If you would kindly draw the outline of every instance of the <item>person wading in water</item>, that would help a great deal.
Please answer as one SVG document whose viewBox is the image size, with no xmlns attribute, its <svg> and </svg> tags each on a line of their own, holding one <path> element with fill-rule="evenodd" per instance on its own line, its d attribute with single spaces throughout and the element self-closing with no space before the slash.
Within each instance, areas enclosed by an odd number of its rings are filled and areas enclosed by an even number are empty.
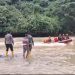
<svg viewBox="0 0 75 75">
<path fill-rule="evenodd" d="M 8 53 L 9 47 L 12 53 L 12 58 L 14 56 L 13 49 L 14 41 L 12 36 L 10 32 L 8 32 L 5 36 L 5 40 L 6 52 L 6 58 L 8 55 Z"/>
<path fill-rule="evenodd" d="M 28 57 L 32 57 L 31 56 L 32 45 L 34 45 L 33 37 L 32 36 L 30 32 L 27 34 L 27 36 L 29 40 L 29 52 Z"/>
<path fill-rule="evenodd" d="M 25 54 L 27 50 L 26 59 L 28 57 L 29 51 L 29 40 L 27 36 L 27 34 L 25 34 L 25 36 L 23 40 L 23 58 L 25 58 Z"/>
</svg>

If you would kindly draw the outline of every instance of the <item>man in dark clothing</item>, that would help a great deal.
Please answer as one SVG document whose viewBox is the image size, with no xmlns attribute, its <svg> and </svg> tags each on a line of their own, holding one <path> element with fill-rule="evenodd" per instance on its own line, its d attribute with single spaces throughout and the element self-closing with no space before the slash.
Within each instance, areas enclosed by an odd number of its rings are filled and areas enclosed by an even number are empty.
<svg viewBox="0 0 75 75">
<path fill-rule="evenodd" d="M 32 45 L 34 45 L 34 43 L 32 35 L 30 35 L 29 32 L 27 36 L 29 40 L 29 48 L 30 52 L 32 49 Z"/>
</svg>

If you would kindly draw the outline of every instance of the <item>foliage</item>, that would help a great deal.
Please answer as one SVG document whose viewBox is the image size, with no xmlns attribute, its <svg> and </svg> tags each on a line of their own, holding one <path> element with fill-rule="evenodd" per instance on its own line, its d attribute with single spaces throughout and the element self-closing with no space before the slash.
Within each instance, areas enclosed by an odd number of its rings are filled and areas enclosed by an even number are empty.
<svg viewBox="0 0 75 75">
<path fill-rule="evenodd" d="M 7 6 L 6 7 L 4 6 L 0 6 L 0 23 L 1 21 L 0 25 L 2 32 L 4 32 L 8 31 L 15 32 L 26 31 L 24 29 L 26 26 L 27 25 L 26 20 L 23 16 L 14 6 L 9 6 L 11 7 Z"/>
<path fill-rule="evenodd" d="M 38 33 L 39 36 L 40 32 L 42 35 L 42 33 L 49 34 L 55 34 L 55 35 L 61 32 L 64 33 L 75 33 L 75 0 L 0 0 L 0 33 L 3 32 L 12 31 L 10 32 L 17 33 L 24 33 L 28 31 L 33 32 L 31 33 L 36 34 Z"/>
</svg>

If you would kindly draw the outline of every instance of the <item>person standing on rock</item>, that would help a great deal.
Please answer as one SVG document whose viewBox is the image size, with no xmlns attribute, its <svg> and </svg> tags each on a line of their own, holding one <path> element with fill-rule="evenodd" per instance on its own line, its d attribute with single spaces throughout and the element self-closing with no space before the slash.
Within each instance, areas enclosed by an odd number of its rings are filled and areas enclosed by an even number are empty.
<svg viewBox="0 0 75 75">
<path fill-rule="evenodd" d="M 6 58 L 8 55 L 8 53 L 9 47 L 12 53 L 12 58 L 14 56 L 13 49 L 14 41 L 11 33 L 9 31 L 5 36 L 5 40 L 6 52 Z"/>
</svg>

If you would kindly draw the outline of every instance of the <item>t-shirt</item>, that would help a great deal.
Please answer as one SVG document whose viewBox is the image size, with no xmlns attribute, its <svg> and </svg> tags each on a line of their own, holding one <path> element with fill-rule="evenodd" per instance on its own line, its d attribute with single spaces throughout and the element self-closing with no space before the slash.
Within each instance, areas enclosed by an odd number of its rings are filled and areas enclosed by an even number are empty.
<svg viewBox="0 0 75 75">
<path fill-rule="evenodd" d="M 33 39 L 34 38 L 30 35 L 28 35 L 29 43 L 30 44 L 34 44 Z"/>
<path fill-rule="evenodd" d="M 5 44 L 13 44 L 14 42 L 13 38 L 11 34 L 6 34 L 5 37 Z"/>
<path fill-rule="evenodd" d="M 26 45 L 28 46 L 29 45 L 29 41 L 28 38 L 25 37 L 23 40 L 23 46 L 27 46 Z"/>
</svg>

